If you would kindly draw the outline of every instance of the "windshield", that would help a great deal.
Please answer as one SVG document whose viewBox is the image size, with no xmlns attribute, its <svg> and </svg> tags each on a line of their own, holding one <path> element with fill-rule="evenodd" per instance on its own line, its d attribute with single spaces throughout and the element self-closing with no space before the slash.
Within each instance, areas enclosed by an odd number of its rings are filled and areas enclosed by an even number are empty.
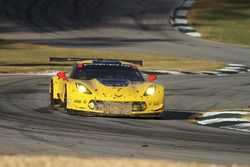
<svg viewBox="0 0 250 167">
<path fill-rule="evenodd" d="M 98 79 L 102 79 L 121 80 L 125 80 L 134 81 L 143 82 L 144 80 L 141 74 L 138 69 L 134 68 L 133 68 L 129 65 L 117 65 L 97 64 L 85 64 L 80 70 L 77 66 L 77 64 L 74 68 L 71 74 L 71 78 L 75 79 L 90 80 L 95 78 Z"/>
</svg>

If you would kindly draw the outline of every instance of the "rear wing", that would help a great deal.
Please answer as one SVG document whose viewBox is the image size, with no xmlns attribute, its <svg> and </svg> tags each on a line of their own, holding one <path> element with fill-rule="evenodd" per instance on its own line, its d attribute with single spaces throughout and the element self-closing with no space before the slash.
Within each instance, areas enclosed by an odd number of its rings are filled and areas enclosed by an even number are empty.
<svg viewBox="0 0 250 167">
<path fill-rule="evenodd" d="M 54 57 L 49 57 L 49 62 L 63 62 L 72 61 L 76 62 L 79 61 L 92 60 L 96 62 L 121 62 L 121 61 L 131 63 L 137 65 L 143 66 L 143 61 L 139 60 L 132 60 L 116 59 L 110 59 L 94 58 L 68 58 L 70 57 L 66 58 Z"/>
</svg>

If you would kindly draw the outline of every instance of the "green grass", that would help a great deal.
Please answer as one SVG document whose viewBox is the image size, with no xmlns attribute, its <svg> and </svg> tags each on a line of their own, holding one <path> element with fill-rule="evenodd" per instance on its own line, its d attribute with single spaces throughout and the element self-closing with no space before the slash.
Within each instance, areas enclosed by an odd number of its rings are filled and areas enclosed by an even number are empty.
<svg viewBox="0 0 250 167">
<path fill-rule="evenodd" d="M 197 29 L 197 31 L 201 32 L 204 38 L 217 41 L 229 43 L 236 44 L 250 45 L 250 0 L 198 0 L 193 9 L 189 14 L 189 18 L 191 25 Z"/>
<path fill-rule="evenodd" d="M 38 45 L 23 43 L 17 43 L 13 41 L 6 41 L 0 40 L 0 73 L 19 72 L 37 71 L 52 70 L 57 70 L 68 71 L 71 67 L 72 62 L 70 63 L 54 63 L 52 64 L 48 62 L 48 57 L 72 57 L 107 58 L 140 60 L 144 60 L 144 66 L 140 69 L 156 69 L 171 70 L 194 71 L 211 70 L 223 67 L 225 63 L 214 61 L 210 61 L 190 59 L 180 57 L 176 57 L 155 55 L 150 55 L 139 53 L 129 53 L 109 52 L 100 50 L 86 49 L 80 49 L 66 48 L 54 47 Z"/>
</svg>

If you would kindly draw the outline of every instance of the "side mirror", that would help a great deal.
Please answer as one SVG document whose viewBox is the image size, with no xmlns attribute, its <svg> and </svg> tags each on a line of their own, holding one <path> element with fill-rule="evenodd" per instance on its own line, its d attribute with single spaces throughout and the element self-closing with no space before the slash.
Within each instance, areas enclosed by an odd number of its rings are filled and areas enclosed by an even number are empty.
<svg viewBox="0 0 250 167">
<path fill-rule="evenodd" d="M 148 82 L 152 82 L 156 80 L 157 78 L 157 76 L 155 75 L 148 75 L 148 79 L 147 77 Z"/>
<path fill-rule="evenodd" d="M 55 75 L 57 75 L 57 77 L 63 79 L 64 81 L 68 79 L 67 78 L 65 72 L 59 72 Z"/>
</svg>

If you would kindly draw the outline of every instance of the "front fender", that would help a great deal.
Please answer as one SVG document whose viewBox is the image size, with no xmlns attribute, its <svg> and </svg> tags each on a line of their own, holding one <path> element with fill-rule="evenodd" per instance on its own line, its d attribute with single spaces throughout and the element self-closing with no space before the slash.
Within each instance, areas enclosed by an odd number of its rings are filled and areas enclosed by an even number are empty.
<svg viewBox="0 0 250 167">
<path fill-rule="evenodd" d="M 64 100 L 64 98 L 65 86 L 67 81 L 65 81 L 62 79 L 56 76 L 53 76 L 51 79 L 49 92 L 50 92 L 51 95 L 52 91 L 51 89 L 53 85 L 53 99 L 58 99 L 62 101 Z"/>
</svg>

